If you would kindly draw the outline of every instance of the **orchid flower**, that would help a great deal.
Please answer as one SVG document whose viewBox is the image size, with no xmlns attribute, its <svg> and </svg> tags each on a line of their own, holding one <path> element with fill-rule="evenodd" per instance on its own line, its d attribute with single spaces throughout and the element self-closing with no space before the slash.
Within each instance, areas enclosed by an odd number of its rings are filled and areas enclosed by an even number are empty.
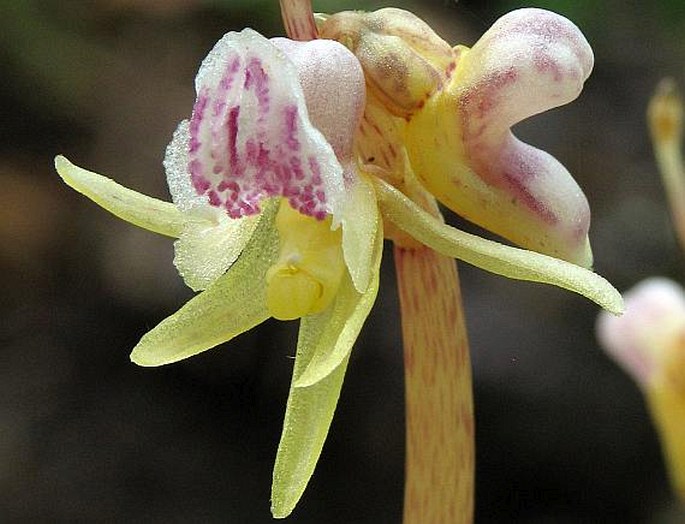
<svg viewBox="0 0 685 524">
<path fill-rule="evenodd" d="M 625 294 L 626 312 L 622 317 L 615 317 L 602 312 L 597 320 L 597 335 L 600 343 L 606 351 L 636 382 L 644 394 L 655 425 L 659 432 L 666 461 L 669 468 L 674 490 L 681 500 L 685 500 L 685 292 L 681 286 L 670 280 L 658 277 L 651 277 L 641 282 Z"/>
<path fill-rule="evenodd" d="M 60 155 L 55 168 L 67 184 L 121 218 L 148 230 L 175 238 L 175 264 L 186 283 L 199 294 L 143 337 L 130 356 L 137 365 L 156 366 L 179 361 L 230 340 L 271 317 L 284 320 L 300 319 L 298 347 L 272 486 L 272 513 L 278 517 L 287 516 L 299 500 L 315 468 L 332 419 L 352 347 L 376 298 L 384 235 L 403 245 L 422 245 L 506 277 L 552 284 L 584 295 L 615 314 L 622 310 L 621 296 L 603 278 L 573 262 L 587 264 L 587 205 L 567 172 L 549 156 L 516 141 L 507 129 L 518 119 L 574 97 L 591 66 L 591 52 L 577 28 L 559 16 L 536 10 L 523 10 L 499 23 L 469 52 L 435 42 L 436 35 L 421 22 L 405 41 L 394 37 L 393 42 L 421 48 L 445 66 L 442 75 L 433 75 L 435 64 L 389 60 L 386 78 L 373 60 L 394 53 L 381 45 L 362 53 L 345 34 L 326 31 L 337 15 L 318 19 L 321 40 L 302 42 L 281 38 L 268 39 L 249 29 L 226 34 L 203 61 L 195 82 L 197 96 L 191 117 L 179 125 L 167 150 L 164 164 L 173 203 L 163 202 L 132 191 L 103 176 L 75 166 Z M 538 253 L 488 240 L 445 225 L 426 186 L 445 204 Z M 430 90 L 420 93 L 423 103 L 413 105 L 414 84 L 405 97 L 395 91 L 393 76 L 397 72 L 425 77 Z M 404 11 L 390 10 L 382 16 L 385 25 L 403 29 L 419 20 Z M 530 102 L 524 94 L 533 86 L 551 83 L 560 89 L 539 90 L 539 101 Z M 538 50 L 539 62 L 520 61 L 528 49 Z M 517 67 L 506 84 L 497 76 L 512 65 Z M 297 22 L 286 18 L 286 25 L 308 35 Z"/>
<path fill-rule="evenodd" d="M 590 213 L 586 198 L 566 169 L 550 155 L 518 140 L 510 130 L 513 125 L 528 117 L 575 100 L 593 67 L 593 52 L 581 32 L 572 22 L 554 13 L 539 9 L 520 9 L 504 15 L 470 49 L 464 46 L 449 47 L 428 25 L 410 13 L 394 9 L 383 9 L 373 13 L 346 12 L 327 17 L 321 26 L 321 34 L 345 43 L 355 52 L 366 72 L 372 97 L 396 117 L 394 125 L 403 127 L 402 139 L 414 174 L 439 201 L 458 214 L 522 246 L 588 267 L 593 263 L 588 237 Z M 369 155 L 370 163 L 378 162 L 380 155 Z M 394 143 L 388 156 L 401 147 Z"/>
</svg>

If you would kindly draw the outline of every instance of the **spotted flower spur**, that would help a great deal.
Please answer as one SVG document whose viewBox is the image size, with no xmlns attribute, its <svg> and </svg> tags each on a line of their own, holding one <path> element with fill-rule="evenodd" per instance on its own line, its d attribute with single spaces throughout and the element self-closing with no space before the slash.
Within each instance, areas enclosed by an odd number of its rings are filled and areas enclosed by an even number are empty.
<svg viewBox="0 0 685 524">
<path fill-rule="evenodd" d="M 282 1 L 283 14 L 290 38 L 268 39 L 250 29 L 226 34 L 203 61 L 195 81 L 197 97 L 190 118 L 179 125 L 163 159 L 173 203 L 144 196 L 96 173 L 75 166 L 60 155 L 55 160 L 57 171 L 67 184 L 117 216 L 140 227 L 175 239 L 175 264 L 185 283 L 199 294 L 144 336 L 133 350 L 131 360 L 141 366 L 158 366 L 178 361 L 226 342 L 270 318 L 300 321 L 299 338 L 290 391 L 273 475 L 272 512 L 276 518 L 289 515 L 302 495 L 320 455 L 340 393 L 352 347 L 376 299 L 384 237 L 395 241 L 398 257 L 415 256 L 420 269 L 400 271 L 400 283 L 420 282 L 421 270 L 445 272 L 405 295 L 415 310 L 413 325 L 403 323 L 419 343 L 439 339 L 447 354 L 460 336 L 449 321 L 429 334 L 423 316 L 434 307 L 460 315 L 454 257 L 505 277 L 551 284 L 580 293 L 615 314 L 622 310 L 621 297 L 608 282 L 590 270 L 587 203 L 568 173 L 554 159 L 515 140 L 508 128 L 522 118 L 576 97 L 591 66 L 592 54 L 578 29 L 562 17 L 541 10 L 522 10 L 500 20 L 471 51 L 448 46 L 413 14 L 398 10 L 319 16 L 316 24 L 307 2 Z M 470 219 L 534 251 L 513 247 L 461 231 L 443 223 L 433 196 Z M 464 520 L 472 513 L 472 466 L 465 475 Z M 520 106 L 524 93 L 538 85 L 541 102 Z M 391 57 L 386 72 L 410 75 L 393 82 L 380 72 L 382 61 Z M 540 50 L 538 62 L 521 61 L 526 46 Z M 386 31 L 379 37 L 367 28 Z M 459 398 L 470 403 L 470 393 Z"/>
</svg>

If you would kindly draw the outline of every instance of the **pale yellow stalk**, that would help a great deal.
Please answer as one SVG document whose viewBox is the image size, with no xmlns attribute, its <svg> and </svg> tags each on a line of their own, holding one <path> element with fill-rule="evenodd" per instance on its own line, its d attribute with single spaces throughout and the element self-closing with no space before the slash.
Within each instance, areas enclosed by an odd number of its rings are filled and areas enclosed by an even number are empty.
<svg viewBox="0 0 685 524">
<path fill-rule="evenodd" d="M 673 489 L 677 497 L 685 504 L 685 338 L 679 336 L 663 353 L 659 369 L 645 386 L 645 393 L 653 420 L 658 428 L 666 464 L 669 471 Z"/>
<path fill-rule="evenodd" d="M 644 389 L 652 417 L 659 432 L 664 455 L 674 492 L 684 504 L 685 502 L 685 340 L 681 338 L 675 341 L 673 346 L 664 354 L 660 374 L 649 381 Z M 648 106 L 647 116 L 655 155 L 669 202 L 673 222 L 681 247 L 685 252 L 685 169 L 682 156 L 681 147 L 683 128 L 683 103 L 673 80 L 664 78 L 659 85 Z"/>
<path fill-rule="evenodd" d="M 428 248 L 396 240 L 394 253 L 399 292 L 404 352 L 406 419 L 406 447 L 404 513 L 404 524 L 467 524 L 473 522 L 475 451 L 471 369 L 468 342 L 457 269 L 455 261 Z M 441 218 L 434 198 L 415 186 L 412 195 L 418 203 L 436 217 Z"/>
<path fill-rule="evenodd" d="M 681 99 L 672 80 L 666 79 L 660 83 L 655 94 L 650 102 L 648 110 L 648 118 L 654 152 L 669 202 L 674 225 L 681 247 L 685 252 L 685 173 L 680 144 L 682 135 L 683 108 Z"/>
<path fill-rule="evenodd" d="M 404 524 L 470 523 L 473 519 L 474 479 L 474 428 L 470 360 L 456 265 L 454 261 L 427 248 L 409 249 L 395 247 L 395 254 L 401 309 L 404 352 L 406 415 L 406 449 L 404 511 Z"/>
</svg>

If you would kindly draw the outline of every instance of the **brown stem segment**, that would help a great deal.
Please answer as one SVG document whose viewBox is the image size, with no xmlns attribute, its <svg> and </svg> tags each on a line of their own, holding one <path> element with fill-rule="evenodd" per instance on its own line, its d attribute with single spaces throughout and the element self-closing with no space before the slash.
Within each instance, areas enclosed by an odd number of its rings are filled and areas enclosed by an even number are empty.
<svg viewBox="0 0 685 524">
<path fill-rule="evenodd" d="M 404 510 L 404 524 L 466 524 L 473 522 L 475 446 L 470 358 L 456 263 L 452 260 L 424 247 L 409 249 L 397 246 L 394 251 L 400 299 L 404 353 L 406 409 L 406 467 Z"/>
<path fill-rule="evenodd" d="M 287 36 L 292 40 L 307 41 L 316 39 L 318 35 L 311 4 L 311 0 L 279 0 L 283 22 L 285 27 Z"/>
</svg>

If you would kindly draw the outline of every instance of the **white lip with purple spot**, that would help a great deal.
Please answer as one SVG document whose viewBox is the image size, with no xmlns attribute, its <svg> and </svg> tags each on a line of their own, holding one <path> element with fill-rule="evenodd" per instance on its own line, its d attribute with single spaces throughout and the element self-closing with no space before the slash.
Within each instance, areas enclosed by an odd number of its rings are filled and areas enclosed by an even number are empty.
<svg viewBox="0 0 685 524">
<path fill-rule="evenodd" d="M 197 98 L 188 127 L 186 173 L 196 194 L 202 196 L 212 206 L 223 210 L 233 219 L 260 213 L 260 200 L 276 196 L 285 197 L 293 208 L 306 215 L 321 219 L 334 212 L 334 202 L 344 189 L 342 168 L 327 140 L 310 122 L 296 68 L 288 58 L 268 40 L 249 28 L 238 33 L 232 32 L 225 35 L 204 60 L 196 80 Z"/>
</svg>

